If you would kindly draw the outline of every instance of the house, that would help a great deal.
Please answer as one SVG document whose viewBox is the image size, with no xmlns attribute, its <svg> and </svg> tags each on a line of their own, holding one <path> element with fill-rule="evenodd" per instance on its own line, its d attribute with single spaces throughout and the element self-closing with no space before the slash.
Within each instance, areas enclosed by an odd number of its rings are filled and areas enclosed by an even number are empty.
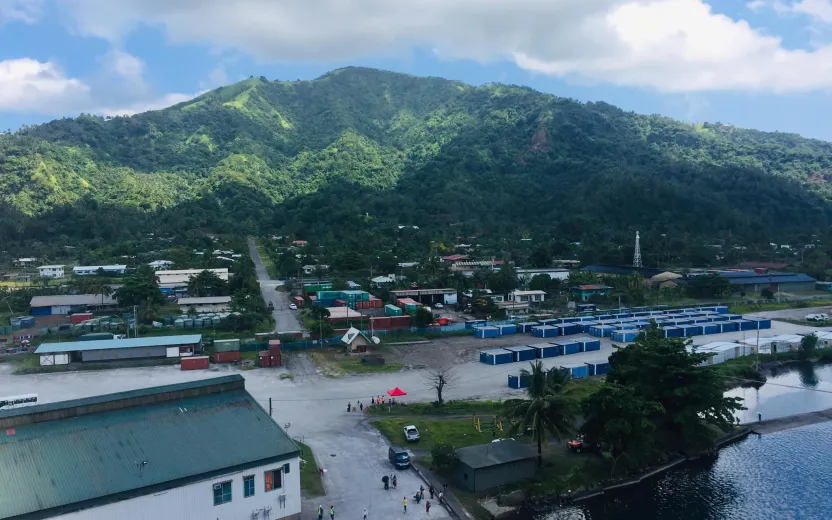
<svg viewBox="0 0 832 520">
<path fill-rule="evenodd" d="M 527 291 L 515 290 L 508 294 L 508 300 L 519 303 L 523 303 L 538 304 L 544 302 L 546 293 L 541 290 L 529 290 Z"/>
<path fill-rule="evenodd" d="M 0 431 L 4 431 L 0 452 L 0 463 L 4 477 L 3 495 L 8 498 L 0 501 L 0 519 L 59 518 L 77 520 L 115 518 L 126 520 L 167 519 L 188 520 L 256 518 L 262 520 L 299 520 L 301 509 L 300 472 L 300 449 L 245 388 L 245 380 L 240 374 L 0 411 Z M 216 450 L 198 447 L 198 439 L 208 434 Z M 49 492 L 34 483 L 42 477 L 55 484 Z"/>
<path fill-rule="evenodd" d="M 457 290 L 452 288 L 440 288 L 438 289 L 414 289 L 396 290 L 390 291 L 391 296 L 396 300 L 403 298 L 411 298 L 417 302 L 427 306 L 431 306 L 440 303 L 444 305 L 457 305 Z"/>
<path fill-rule="evenodd" d="M 397 264 L 398 267 L 403 268 L 413 268 L 418 266 L 420 262 L 401 262 Z"/>
<path fill-rule="evenodd" d="M 446 262 L 453 263 L 468 259 L 469 257 L 467 255 L 459 254 L 453 254 L 455 255 L 450 255 L 442 257 L 440 258 L 441 262 Z"/>
<path fill-rule="evenodd" d="M 223 281 L 228 281 L 229 277 L 229 272 L 228 268 L 216 268 L 212 269 L 193 269 L 157 271 L 156 276 L 160 286 L 170 284 L 178 284 L 187 285 L 191 277 L 197 276 L 203 271 L 208 271 L 212 272 Z"/>
<path fill-rule="evenodd" d="M 156 260 L 148 263 L 148 265 L 156 271 L 161 270 L 167 270 L 171 268 L 173 264 L 173 261 L 163 260 Z"/>
<path fill-rule="evenodd" d="M 318 271 L 327 271 L 330 267 L 328 265 L 320 264 L 313 265 L 311 264 L 302 266 L 302 269 L 305 275 L 311 275 Z"/>
<path fill-rule="evenodd" d="M 528 282 L 536 276 L 544 274 L 548 275 L 552 279 L 566 280 L 569 275 L 569 270 L 562 268 L 522 268 L 520 269 L 516 269 L 517 276 L 520 281 Z"/>
<path fill-rule="evenodd" d="M 602 296 L 609 296 L 611 293 L 612 287 L 604 285 L 592 284 L 581 285 L 570 288 L 570 291 L 573 297 L 582 301 L 588 301 L 591 297 Z"/>
<path fill-rule="evenodd" d="M 43 278 L 64 278 L 64 265 L 45 265 L 38 267 L 39 276 Z"/>
<path fill-rule="evenodd" d="M 142 338 L 110 339 L 56 343 L 43 343 L 34 352 L 40 356 L 40 365 L 58 365 L 79 362 L 95 362 L 134 359 L 169 358 L 187 357 L 202 352 L 202 336 L 198 334 L 192 335 L 146 337 Z"/>
<path fill-rule="evenodd" d="M 674 287 L 677 285 L 677 280 L 683 278 L 682 275 L 667 271 L 653 276 L 645 280 L 646 284 L 653 287 L 657 287 L 661 289 L 665 288 Z"/>
<path fill-rule="evenodd" d="M 395 283 L 398 278 L 393 274 L 385 276 L 378 276 L 370 279 L 374 286 L 378 287 L 382 287 L 389 286 Z"/>
<path fill-rule="evenodd" d="M 20 258 L 15 260 L 14 262 L 15 266 L 23 268 L 28 267 L 32 265 L 37 262 L 37 258 L 26 257 L 28 258 Z"/>
<path fill-rule="evenodd" d="M 291 242 L 291 245 L 297 247 L 306 247 L 308 243 L 304 240 L 295 240 Z"/>
<path fill-rule="evenodd" d="M 124 265 L 98 265 L 96 266 L 77 266 L 73 267 L 73 274 L 76 276 L 86 276 L 97 275 L 101 271 L 108 275 L 124 275 L 128 266 Z"/>
<path fill-rule="evenodd" d="M 177 300 L 181 312 L 185 313 L 189 313 L 193 312 L 200 313 L 227 312 L 230 308 L 231 300 L 231 296 L 220 296 L 216 297 L 184 297 Z"/>
<path fill-rule="evenodd" d="M 536 468 L 536 451 L 532 446 L 513 440 L 502 440 L 502 441 L 456 449 L 456 456 L 457 460 L 454 472 L 454 478 L 459 486 L 471 492 L 480 492 L 500 487 L 534 477 Z"/>
<path fill-rule="evenodd" d="M 531 309 L 531 304 L 528 302 L 521 302 L 509 300 L 500 301 L 495 301 L 498 309 L 506 311 L 510 317 L 511 316 L 521 314 L 527 314 Z"/>
<path fill-rule="evenodd" d="M 100 294 L 82 294 L 74 295 L 34 296 L 30 302 L 31 313 L 33 316 L 56 315 L 66 315 L 74 313 L 81 313 L 96 310 L 114 310 L 117 306 L 117 301 L 111 296 L 104 296 Z"/>
<path fill-rule="evenodd" d="M 341 342 L 345 344 L 351 353 L 365 352 L 367 351 L 367 347 L 373 344 L 370 338 L 354 327 L 350 327 L 350 328 L 341 339 Z"/>
<path fill-rule="evenodd" d="M 349 289 L 352 290 L 357 290 L 361 288 L 361 285 L 353 281 L 347 281 L 346 283 Z"/>
</svg>

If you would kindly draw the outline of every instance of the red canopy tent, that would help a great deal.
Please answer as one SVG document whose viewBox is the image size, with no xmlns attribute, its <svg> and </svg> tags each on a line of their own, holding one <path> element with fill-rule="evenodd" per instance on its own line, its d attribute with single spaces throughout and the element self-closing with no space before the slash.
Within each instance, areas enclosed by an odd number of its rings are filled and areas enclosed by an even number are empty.
<svg viewBox="0 0 832 520">
<path fill-rule="evenodd" d="M 398 387 L 393 388 L 395 389 L 389 390 L 387 391 L 388 395 L 392 396 L 393 397 L 397 397 L 407 395 L 407 393 L 402 390 Z"/>
</svg>

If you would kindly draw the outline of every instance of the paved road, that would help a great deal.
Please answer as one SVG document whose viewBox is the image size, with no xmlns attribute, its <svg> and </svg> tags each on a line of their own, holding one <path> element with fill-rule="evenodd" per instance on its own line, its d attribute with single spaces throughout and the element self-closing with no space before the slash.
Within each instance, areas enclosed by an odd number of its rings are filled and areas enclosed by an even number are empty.
<svg viewBox="0 0 832 520">
<path fill-rule="evenodd" d="M 282 285 L 281 281 L 272 280 L 269 276 L 265 266 L 257 250 L 253 239 L 249 239 L 248 243 L 250 255 L 255 265 L 258 279 L 262 293 L 267 305 L 272 302 L 275 309 L 273 313 L 276 327 L 275 332 L 299 331 L 304 330 L 297 318 L 297 311 L 293 311 L 288 308 L 290 302 L 288 294 L 282 291 L 275 290 Z"/>
</svg>

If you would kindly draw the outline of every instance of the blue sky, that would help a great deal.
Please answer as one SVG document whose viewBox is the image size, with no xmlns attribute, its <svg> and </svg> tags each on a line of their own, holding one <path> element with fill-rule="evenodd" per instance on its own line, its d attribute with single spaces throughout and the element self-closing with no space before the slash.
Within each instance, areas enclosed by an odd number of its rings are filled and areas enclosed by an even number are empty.
<svg viewBox="0 0 832 520">
<path fill-rule="evenodd" d="M 832 0 L 566 0 L 256 0 L 0 0 L 0 130 L 81 113 L 126 114 L 163 107 L 251 75 L 283 80 L 310 79 L 343 65 L 362 65 L 415 74 L 446 77 L 471 83 L 502 82 L 527 85 L 542 91 L 586 101 L 603 101 L 640 113 L 657 113 L 692 122 L 717 121 L 760 130 L 795 132 L 832 141 L 830 90 L 832 86 Z"/>
</svg>

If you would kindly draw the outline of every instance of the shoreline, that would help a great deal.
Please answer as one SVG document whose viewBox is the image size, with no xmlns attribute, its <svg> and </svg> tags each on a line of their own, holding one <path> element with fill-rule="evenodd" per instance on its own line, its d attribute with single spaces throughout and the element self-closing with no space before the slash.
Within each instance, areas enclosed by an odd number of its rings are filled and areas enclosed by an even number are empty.
<svg viewBox="0 0 832 520">
<path fill-rule="evenodd" d="M 760 435 L 774 433 L 787 430 L 829 421 L 832 421 L 832 408 L 824 410 L 792 415 L 763 421 L 754 423 L 747 423 L 743 425 L 751 430 L 751 432 Z"/>
</svg>

